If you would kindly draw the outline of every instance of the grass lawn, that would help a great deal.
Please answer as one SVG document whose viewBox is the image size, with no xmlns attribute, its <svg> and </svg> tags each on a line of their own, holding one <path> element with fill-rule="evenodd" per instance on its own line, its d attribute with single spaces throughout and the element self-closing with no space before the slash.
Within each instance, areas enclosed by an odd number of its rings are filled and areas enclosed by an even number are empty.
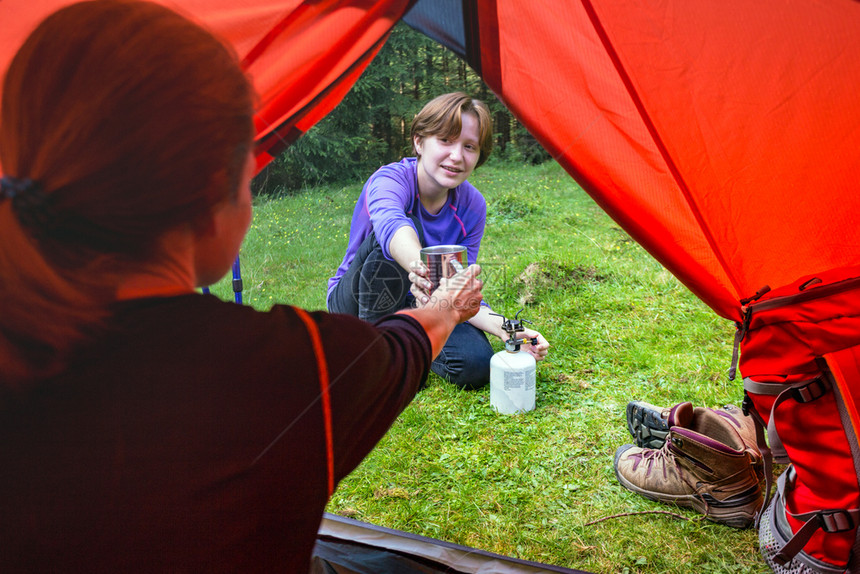
<svg viewBox="0 0 860 574">
<path fill-rule="evenodd" d="M 698 406 L 738 405 L 742 397 L 741 381 L 727 381 L 734 325 L 716 316 L 614 223 L 555 162 L 533 167 L 488 164 L 470 179 L 487 197 L 490 215 L 479 262 L 484 266 L 485 297 L 495 311 L 511 316 L 518 310 L 552 343 L 549 357 L 537 366 L 537 409 L 517 416 L 497 415 L 489 405 L 489 389 L 461 391 L 434 376 L 362 465 L 340 484 L 328 507 L 332 513 L 529 560 L 600 573 L 770 573 L 758 554 L 755 530 L 738 530 L 701 520 L 696 513 L 651 502 L 618 486 L 611 466 L 616 447 L 631 441 L 625 426 L 625 405 L 634 398 L 668 406 L 688 399 Z M 245 303 L 264 309 L 277 302 L 324 310 L 326 283 L 342 259 L 358 185 L 309 190 L 299 195 L 257 200 L 254 221 L 241 255 Z M 228 279 L 212 288 L 218 296 L 232 299 Z M 685 517 L 681 519 L 653 511 L 670 511 Z"/>
</svg>

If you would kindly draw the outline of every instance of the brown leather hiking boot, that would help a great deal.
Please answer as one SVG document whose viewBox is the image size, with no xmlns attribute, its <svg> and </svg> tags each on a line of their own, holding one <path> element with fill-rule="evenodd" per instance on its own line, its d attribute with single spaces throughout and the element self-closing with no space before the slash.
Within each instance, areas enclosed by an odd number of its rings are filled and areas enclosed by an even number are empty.
<svg viewBox="0 0 860 574">
<path fill-rule="evenodd" d="M 675 419 L 681 418 L 687 420 L 697 412 L 707 407 L 693 407 L 691 402 L 680 403 L 672 407 L 660 407 L 641 401 L 630 401 L 626 408 L 626 414 L 628 430 L 633 437 L 636 446 L 658 449 L 662 447 L 670 427 L 669 419 L 671 413 L 675 411 Z M 751 416 L 745 415 L 740 407 L 733 405 L 727 405 L 721 408 L 712 408 L 708 409 L 722 416 L 735 427 L 748 447 L 757 451 L 755 423 Z"/>
<path fill-rule="evenodd" d="M 616 476 L 622 486 L 649 499 L 694 509 L 702 513 L 710 520 L 739 528 L 750 526 L 763 503 L 763 494 L 760 482 L 761 455 L 755 447 L 754 432 L 752 446 L 748 445 L 742 436 L 736 423 L 714 409 L 694 409 L 690 403 L 682 403 L 671 409 L 668 417 L 669 429 L 665 442 L 659 450 L 625 445 L 616 450 L 614 462 Z"/>
</svg>

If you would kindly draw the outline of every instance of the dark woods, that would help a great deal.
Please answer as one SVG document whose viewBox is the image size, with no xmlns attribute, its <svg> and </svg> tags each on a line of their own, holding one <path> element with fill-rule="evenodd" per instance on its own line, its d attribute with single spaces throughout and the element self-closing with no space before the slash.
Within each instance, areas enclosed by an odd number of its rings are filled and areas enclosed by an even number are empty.
<svg viewBox="0 0 860 574">
<path fill-rule="evenodd" d="M 412 118 L 428 100 L 442 93 L 461 90 L 486 102 L 494 115 L 495 137 L 492 161 L 513 161 L 538 164 L 550 157 L 526 130 L 520 125 L 473 71 L 458 57 L 432 40 L 399 22 L 386 44 L 340 105 L 259 174 L 254 181 L 253 190 L 256 194 L 293 193 L 305 188 L 330 183 L 361 182 L 380 166 L 412 153 L 408 138 Z"/>
</svg>

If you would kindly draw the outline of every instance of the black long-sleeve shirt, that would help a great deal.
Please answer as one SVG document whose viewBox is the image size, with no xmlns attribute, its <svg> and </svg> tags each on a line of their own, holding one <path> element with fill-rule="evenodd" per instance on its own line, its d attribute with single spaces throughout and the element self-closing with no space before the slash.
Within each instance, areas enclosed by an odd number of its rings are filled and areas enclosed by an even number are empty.
<svg viewBox="0 0 860 574">
<path fill-rule="evenodd" d="M 177 297 L 139 300 L 120 305 L 105 340 L 81 354 L 64 376 L 15 393 L 0 392 L 0 571 L 33 570 L 104 572 L 159 571 L 225 571 L 306 572 L 328 491 L 324 422 L 317 367 L 310 335 L 294 309 L 282 305 L 264 313 L 199 294 Z M 383 319 L 374 326 L 350 317 L 319 312 L 310 314 L 319 330 L 329 370 L 335 482 L 347 475 L 366 456 L 413 397 L 427 373 L 431 359 L 430 341 L 416 320 L 400 315 Z"/>
</svg>

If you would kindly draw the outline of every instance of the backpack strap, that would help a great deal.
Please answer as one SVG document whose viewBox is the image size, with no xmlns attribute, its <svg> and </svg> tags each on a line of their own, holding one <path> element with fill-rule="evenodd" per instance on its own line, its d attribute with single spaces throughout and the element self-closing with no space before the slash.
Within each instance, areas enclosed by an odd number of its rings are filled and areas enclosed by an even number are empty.
<svg viewBox="0 0 860 574">
<path fill-rule="evenodd" d="M 789 458 L 776 429 L 774 414 L 778 406 L 787 400 L 792 399 L 799 403 L 809 403 L 825 395 L 831 388 L 825 377 L 817 377 L 789 384 L 779 383 L 762 383 L 748 378 L 744 378 L 744 390 L 755 394 L 772 396 L 776 395 L 777 397 L 772 406 L 767 426 L 767 435 L 774 461 L 778 463 L 790 463 Z"/>
<path fill-rule="evenodd" d="M 804 522 L 803 526 L 792 536 L 773 558 L 774 562 L 782 567 L 792 560 L 806 544 L 815 532 L 821 529 L 828 533 L 842 532 L 850 530 L 860 524 L 860 509 L 829 509 L 797 514 L 791 513 L 786 506 L 785 513 L 795 519 Z M 786 500 L 785 495 L 786 488 L 793 487 L 796 477 L 796 472 L 793 466 L 789 466 L 780 477 L 777 484 L 779 495 L 782 500 Z"/>
<path fill-rule="evenodd" d="M 320 391 L 326 446 L 327 476 L 327 490 L 329 498 L 334 492 L 334 464 L 332 418 L 329 388 L 329 374 L 323 346 L 317 325 L 305 310 L 296 307 L 292 307 L 295 312 L 305 325 L 310 337 L 316 360 Z"/>
<path fill-rule="evenodd" d="M 766 426 L 761 415 L 758 411 L 749 395 L 745 392 L 742 404 L 742 411 L 744 415 L 748 415 L 753 419 L 756 435 L 756 445 L 762 456 L 765 481 L 765 498 L 761 509 L 756 513 L 755 524 L 755 528 L 758 529 L 760 520 L 765 509 L 767 509 L 770 501 L 773 482 L 773 456 L 771 451 L 765 438 L 765 432 Z"/>
<path fill-rule="evenodd" d="M 765 500 L 761 510 L 756 517 L 756 527 L 763 511 L 767 508 L 770 500 L 773 481 L 773 463 L 790 463 L 789 458 L 776 429 L 774 412 L 779 405 L 789 399 L 793 399 L 801 403 L 810 402 L 821 397 L 831 388 L 824 377 L 820 377 L 791 384 L 759 382 L 747 377 L 743 380 L 745 395 L 742 405 L 744 414 L 749 414 L 755 422 L 757 446 L 762 454 L 764 466 L 765 482 Z M 748 393 L 771 396 L 777 396 L 772 406 L 767 425 L 756 408 Z M 767 432 L 767 442 L 765 438 L 764 428 Z"/>
</svg>

